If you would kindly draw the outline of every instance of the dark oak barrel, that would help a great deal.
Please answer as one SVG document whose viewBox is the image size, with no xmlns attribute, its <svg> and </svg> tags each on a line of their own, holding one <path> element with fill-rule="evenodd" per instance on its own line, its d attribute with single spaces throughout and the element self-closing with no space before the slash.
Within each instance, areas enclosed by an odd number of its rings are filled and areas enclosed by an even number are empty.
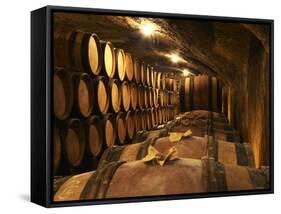
<svg viewBox="0 0 281 214">
<path fill-rule="evenodd" d="M 150 86 L 151 88 L 151 66 L 147 64 L 146 69 L 146 80 L 147 86 Z"/>
<path fill-rule="evenodd" d="M 220 113 L 208 111 L 206 110 L 195 110 L 188 112 L 184 113 L 184 114 L 187 118 L 198 119 L 210 119 L 217 122 L 228 123 L 228 119 L 224 116 L 226 115 Z"/>
<path fill-rule="evenodd" d="M 148 112 L 150 119 L 151 123 L 151 127 L 152 129 L 156 127 L 156 123 L 155 119 L 154 108 L 150 108 L 149 110 L 148 108 Z"/>
<path fill-rule="evenodd" d="M 189 126 L 183 125 L 181 125 L 183 124 L 176 126 L 172 128 L 172 131 L 175 132 L 185 132 L 190 129 L 191 130 L 193 135 L 196 136 L 198 136 L 203 137 L 207 132 L 207 128 L 203 126 L 195 125 L 197 124 L 193 125 L 194 124 L 188 125 Z"/>
<path fill-rule="evenodd" d="M 142 110 L 141 111 L 141 116 L 142 126 L 142 130 L 146 130 L 147 128 L 147 111 L 148 110 L 144 109 Z"/>
<path fill-rule="evenodd" d="M 179 141 L 175 142 L 169 140 L 168 131 L 166 128 L 162 129 L 146 132 L 139 133 L 136 138 L 133 142 L 134 144 L 129 145 L 120 147 L 113 147 L 106 150 L 103 154 L 100 160 L 99 164 L 99 168 L 110 162 L 117 161 L 131 161 L 140 160 L 146 156 L 148 147 L 151 145 L 161 153 L 163 154 L 167 154 L 170 148 L 174 147 L 177 151 L 177 156 L 180 158 L 184 158 L 201 159 L 205 157 L 213 158 L 217 161 L 224 164 L 247 166 L 251 167 L 255 167 L 253 155 L 251 146 L 246 143 L 232 143 L 221 141 L 214 140 L 212 136 L 205 135 L 204 137 L 191 136 L 183 138 Z"/>
<path fill-rule="evenodd" d="M 53 105 L 54 113 L 57 118 L 61 120 L 66 119 L 70 114 L 73 108 L 74 98 L 74 90 L 73 81 L 71 73 L 61 68 L 56 68 L 54 69 L 53 82 L 53 100 L 54 98 Z"/>
<path fill-rule="evenodd" d="M 147 66 L 143 61 L 141 64 L 141 82 L 144 87 L 147 83 L 147 75 L 146 77 L 147 73 Z"/>
<path fill-rule="evenodd" d="M 161 107 L 157 108 L 157 110 L 158 114 L 159 124 L 163 124 L 163 117 Z"/>
<path fill-rule="evenodd" d="M 91 73 L 95 75 L 99 75 L 102 65 L 103 57 L 99 38 L 94 34 L 89 33 L 80 31 L 71 31 L 65 28 L 66 29 L 54 30 L 54 65 L 63 67 L 68 68 L 73 68 L 80 72 L 86 72 Z"/>
<path fill-rule="evenodd" d="M 110 97 L 109 108 L 111 111 L 116 113 L 120 111 L 121 107 L 121 87 L 119 81 L 116 79 L 110 79 L 108 84 L 109 96 Z"/>
<path fill-rule="evenodd" d="M 153 100 L 154 102 L 153 98 L 154 100 L 153 95 L 153 89 L 150 87 L 148 87 L 147 90 L 148 98 L 147 96 L 148 100 L 148 105 L 151 109 L 154 105 L 152 104 L 154 104 Z"/>
<path fill-rule="evenodd" d="M 185 78 L 183 90 L 184 98 L 184 111 L 197 110 L 207 110 L 215 112 L 220 112 L 225 105 L 222 101 L 224 97 L 222 89 L 222 82 L 215 77 L 204 75 L 196 75 L 198 76 L 193 76 Z M 226 112 L 224 107 L 223 112 Z"/>
<path fill-rule="evenodd" d="M 102 70 L 104 75 L 110 78 L 112 78 L 115 76 L 116 64 L 116 56 L 114 48 L 112 43 L 108 41 L 101 41 L 101 45 L 103 53 L 103 66 Z"/>
<path fill-rule="evenodd" d="M 151 86 L 152 88 L 156 88 L 156 79 L 157 73 L 152 67 L 151 69 L 151 74 L 150 72 L 151 79 L 150 77 L 151 82 Z"/>
<path fill-rule="evenodd" d="M 134 115 L 135 123 L 135 133 L 137 133 L 142 130 L 142 117 L 141 110 L 136 110 Z"/>
<path fill-rule="evenodd" d="M 144 89 L 144 108 L 148 108 L 149 106 L 149 87 L 145 86 Z"/>
<path fill-rule="evenodd" d="M 101 153 L 103 141 L 104 140 L 103 137 L 102 122 L 99 116 L 95 115 L 93 116 L 91 116 L 87 121 L 87 144 L 86 148 L 89 155 L 93 157 L 96 157 Z"/>
<path fill-rule="evenodd" d="M 158 89 L 152 89 L 153 106 L 155 107 L 158 107 Z"/>
<path fill-rule="evenodd" d="M 130 97 L 127 98 L 130 99 L 131 99 L 131 108 L 134 110 L 136 110 L 138 103 L 138 88 L 136 83 L 135 82 L 131 82 L 130 85 Z"/>
<path fill-rule="evenodd" d="M 121 81 L 124 81 L 126 75 L 125 68 L 125 54 L 123 50 L 124 49 L 115 49 L 116 59 L 116 70 L 115 74 L 116 78 L 117 78 Z"/>
<path fill-rule="evenodd" d="M 141 111 L 144 107 L 144 87 L 140 84 L 139 83 L 138 87 L 137 91 L 138 89 L 137 95 L 138 93 L 138 107 Z"/>
<path fill-rule="evenodd" d="M 132 57 L 130 53 L 126 52 L 125 55 L 125 71 L 126 77 L 128 81 L 132 81 L 134 76 L 134 66 Z"/>
<path fill-rule="evenodd" d="M 107 113 L 107 114 L 103 116 L 102 126 L 103 130 L 102 129 L 103 134 L 103 137 L 106 147 L 111 147 L 115 144 L 116 136 L 116 120 L 115 115 L 111 113 Z"/>
<path fill-rule="evenodd" d="M 212 132 L 212 134 L 216 139 L 221 140 L 228 141 L 239 142 L 240 140 L 240 136 L 238 131 L 232 130 L 226 130 L 214 129 L 213 127 Z"/>
<path fill-rule="evenodd" d="M 126 123 L 126 114 L 123 112 L 119 112 L 116 117 L 117 136 L 117 141 L 118 139 L 119 144 L 125 144 L 125 141 L 127 136 Z"/>
<path fill-rule="evenodd" d="M 201 160 L 191 159 L 184 159 L 180 158 L 172 161 L 170 160 L 163 166 L 157 165 L 141 161 L 129 162 L 115 162 L 105 165 L 103 168 L 96 171 L 89 172 L 74 176 L 66 180 L 59 188 L 54 196 L 53 201 L 60 201 L 83 200 L 111 198 L 128 197 L 151 196 L 199 193 L 214 192 L 236 191 L 260 189 L 265 189 L 269 188 L 268 168 L 258 169 L 240 166 L 226 165 L 216 162 L 212 159 L 205 159 Z"/>
<path fill-rule="evenodd" d="M 131 101 L 130 94 L 130 86 L 128 82 L 127 81 L 123 81 L 121 85 L 121 87 L 122 105 L 121 105 L 123 110 L 127 112 L 130 108 L 130 99 Z"/>
<path fill-rule="evenodd" d="M 157 72 L 156 87 L 159 89 L 163 89 L 163 81 L 165 81 L 164 77 L 165 75 L 161 72 Z"/>
<path fill-rule="evenodd" d="M 97 103 L 93 106 L 95 106 L 95 112 L 103 114 L 105 114 L 108 112 L 110 100 L 110 93 L 108 87 L 108 80 L 103 76 L 99 76 L 94 79 L 93 78 L 94 86 L 94 90 L 96 94 L 94 97 L 95 97 L 95 102 L 93 103 Z"/>
<path fill-rule="evenodd" d="M 84 127 L 82 123 L 79 119 L 70 119 L 66 121 L 61 133 L 61 138 L 62 140 L 64 161 L 66 162 L 69 167 L 78 167 L 81 163 L 83 159 L 85 152 L 85 142 L 86 140 L 85 135 L 85 131 Z"/>
<path fill-rule="evenodd" d="M 56 175 L 58 173 L 61 162 L 62 150 L 62 144 L 61 140 L 60 131 L 58 127 L 54 126 L 53 131 L 52 146 L 53 144 L 53 174 Z"/>
<path fill-rule="evenodd" d="M 134 63 L 134 77 L 133 79 L 138 85 L 141 81 L 141 66 L 140 61 L 136 58 L 135 57 L 133 61 Z"/>
<path fill-rule="evenodd" d="M 93 111 L 95 103 L 94 102 L 94 98 L 97 94 L 95 96 L 94 91 L 94 87 L 92 79 L 89 74 L 85 73 L 83 73 L 79 75 L 77 84 L 76 93 L 76 108 L 80 115 L 84 116 L 82 117 L 86 117 L 90 116 Z"/>
<path fill-rule="evenodd" d="M 126 123 L 127 137 L 130 141 L 131 140 L 134 138 L 135 132 L 135 123 L 134 112 L 132 111 L 128 111 L 126 115 L 126 121 L 125 119 Z"/>
</svg>

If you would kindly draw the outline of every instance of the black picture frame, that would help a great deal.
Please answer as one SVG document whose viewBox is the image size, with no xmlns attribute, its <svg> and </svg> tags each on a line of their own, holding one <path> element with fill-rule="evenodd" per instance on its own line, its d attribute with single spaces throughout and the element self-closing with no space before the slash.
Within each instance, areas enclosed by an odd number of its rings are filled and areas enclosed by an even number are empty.
<svg viewBox="0 0 281 214">
<path fill-rule="evenodd" d="M 54 6 L 47 6 L 31 12 L 31 201 L 37 204 L 47 207 L 55 207 L 81 205 L 106 204 L 117 203 L 168 200 L 230 196 L 263 194 L 274 193 L 274 83 L 274 21 L 266 19 L 257 19 L 193 15 L 149 12 L 98 9 L 70 7 Z M 51 144 L 52 118 L 51 114 L 52 98 L 52 84 L 51 80 L 52 56 L 52 20 L 54 12 L 90 13 L 95 14 L 112 15 L 131 16 L 190 19 L 195 20 L 204 20 L 226 22 L 238 22 L 268 24 L 270 27 L 270 128 L 270 189 L 259 190 L 232 192 L 208 193 L 177 195 L 129 198 L 107 199 L 88 201 L 56 202 L 52 202 L 52 194 L 51 165 L 52 161 L 51 154 L 52 148 Z"/>
</svg>

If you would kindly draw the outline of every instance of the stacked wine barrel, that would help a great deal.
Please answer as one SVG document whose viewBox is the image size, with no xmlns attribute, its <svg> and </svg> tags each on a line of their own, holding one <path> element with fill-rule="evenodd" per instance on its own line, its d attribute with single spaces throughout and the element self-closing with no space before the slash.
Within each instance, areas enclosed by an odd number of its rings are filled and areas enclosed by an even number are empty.
<svg viewBox="0 0 281 214">
<path fill-rule="evenodd" d="M 163 72 L 156 70 L 152 66 L 132 55 L 127 51 L 116 47 L 109 41 L 103 41 L 96 34 L 79 31 L 74 31 L 64 28 L 54 31 L 53 43 L 54 47 L 53 90 L 53 112 L 54 116 L 53 131 L 53 175 L 68 175 L 95 169 L 104 150 L 115 145 L 123 145 L 131 143 L 138 132 L 150 130 L 173 119 L 178 112 L 179 94 L 177 87 L 177 80 L 169 77 Z"/>
<path fill-rule="evenodd" d="M 254 160 L 252 154 L 252 150 L 250 144 L 239 142 L 239 133 L 234 130 L 225 116 L 219 113 L 199 110 L 181 114 L 171 121 L 164 127 L 169 127 L 169 132 L 185 132 L 192 129 L 192 135 L 187 137 L 182 138 L 176 142 L 171 140 L 168 135 L 159 135 L 165 132 L 161 129 L 147 131 L 154 134 L 147 135 L 147 139 L 135 144 L 120 146 L 116 146 L 106 149 L 102 156 L 97 170 L 55 180 L 54 187 L 54 201 L 83 200 L 109 198 L 146 196 L 195 193 L 218 192 L 264 189 L 269 188 L 269 169 L 266 167 L 258 168 L 254 168 Z M 173 148 L 177 151 L 175 158 L 168 160 L 163 166 L 150 162 L 146 162 L 142 160 L 147 156 L 149 146 L 153 146 L 159 153 L 165 154 Z M 155 133 L 158 133 L 157 138 Z"/>
</svg>

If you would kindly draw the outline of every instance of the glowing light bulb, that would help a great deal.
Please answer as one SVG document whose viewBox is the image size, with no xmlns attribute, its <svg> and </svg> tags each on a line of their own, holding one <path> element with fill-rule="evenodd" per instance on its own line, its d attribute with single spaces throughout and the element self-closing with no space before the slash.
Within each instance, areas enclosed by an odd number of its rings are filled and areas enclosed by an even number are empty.
<svg viewBox="0 0 281 214">
<path fill-rule="evenodd" d="M 141 32 L 142 32 L 144 36 L 149 36 L 153 34 L 154 34 L 155 30 L 156 32 L 156 28 L 155 24 L 154 24 L 150 22 L 143 22 L 143 24 L 142 22 L 140 26 Z"/>
<path fill-rule="evenodd" d="M 191 74 L 189 70 L 188 69 L 183 69 L 182 71 L 184 77 L 185 75 L 185 77 Z"/>
<path fill-rule="evenodd" d="M 180 57 L 176 54 L 172 54 L 171 53 L 170 58 L 173 63 L 178 63 L 180 61 Z"/>
</svg>

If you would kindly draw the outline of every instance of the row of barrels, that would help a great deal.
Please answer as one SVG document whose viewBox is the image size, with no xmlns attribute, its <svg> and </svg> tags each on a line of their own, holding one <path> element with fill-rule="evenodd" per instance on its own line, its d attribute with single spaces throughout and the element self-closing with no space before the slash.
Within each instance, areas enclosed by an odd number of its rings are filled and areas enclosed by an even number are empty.
<svg viewBox="0 0 281 214">
<path fill-rule="evenodd" d="M 195 134 L 191 136 L 183 138 L 176 142 L 171 141 L 167 133 L 167 129 L 164 136 L 158 133 L 163 133 L 162 129 L 151 131 L 159 134 L 148 135 L 147 140 L 134 144 L 112 147 L 106 149 L 101 157 L 97 170 L 69 177 L 56 179 L 54 182 L 54 201 L 82 200 L 125 197 L 131 197 L 178 194 L 236 191 L 246 190 L 263 189 L 269 188 L 270 183 L 268 166 L 257 169 L 254 166 L 251 146 L 247 143 L 229 142 L 220 139 L 216 136 L 206 135 L 202 137 Z M 216 113 L 210 113 L 206 111 L 198 111 L 193 114 L 184 114 L 178 117 L 178 122 L 174 123 L 170 131 L 174 132 L 179 125 L 183 131 L 190 130 L 190 124 L 186 124 L 186 120 L 204 122 L 207 127 L 211 124 L 218 131 L 232 130 L 231 126 L 223 115 Z M 166 160 L 167 163 L 160 167 L 160 166 L 152 162 L 148 162 L 141 160 L 147 155 L 150 146 L 152 146 L 161 154 L 167 154 L 172 148 L 176 150 L 176 157 Z M 151 138 L 151 136 L 159 136 L 155 138 Z M 184 124 L 181 120 L 185 120 Z"/>
<path fill-rule="evenodd" d="M 90 115 L 99 113 L 104 114 L 110 111 L 116 113 L 122 110 L 127 112 L 127 111 L 132 110 L 167 106 L 172 105 L 178 105 L 179 99 L 177 92 L 159 89 L 155 89 L 132 82 L 125 81 L 121 82 L 116 79 L 108 79 L 103 76 L 99 76 L 92 78 L 88 73 L 77 73 L 66 70 L 62 68 L 55 68 L 53 80 L 54 110 L 56 117 L 62 120 L 70 116 L 72 112 L 74 112 L 84 117 L 89 117 Z"/>
<path fill-rule="evenodd" d="M 174 107 L 170 106 L 171 107 L 152 108 L 148 109 L 124 112 L 119 112 L 118 114 L 108 113 L 102 116 L 94 115 L 85 120 L 81 120 L 77 118 L 73 118 L 63 121 L 58 122 L 54 125 L 53 136 L 53 155 L 54 153 L 53 164 L 54 174 L 58 174 L 61 166 L 61 157 L 64 157 L 64 166 L 68 174 L 68 169 L 73 169 L 81 167 L 84 157 L 93 157 L 97 160 L 105 148 L 109 148 L 116 144 L 122 145 L 131 143 L 137 133 L 141 131 L 144 132 L 155 128 L 159 125 L 166 123 L 170 120 L 172 120 L 175 115 Z"/>
<path fill-rule="evenodd" d="M 177 90 L 177 81 L 169 77 L 165 73 L 156 71 L 152 66 L 138 59 L 122 49 L 118 48 L 114 48 L 113 44 L 109 41 L 101 41 L 96 34 L 86 32 L 69 30 L 65 28 L 65 29 L 54 30 L 54 66 L 61 67 L 70 68 L 80 72 L 85 72 L 97 76 L 103 75 L 109 78 L 114 78 L 122 81 L 126 80 L 130 82 L 133 81 L 144 86 L 166 90 Z"/>
</svg>

